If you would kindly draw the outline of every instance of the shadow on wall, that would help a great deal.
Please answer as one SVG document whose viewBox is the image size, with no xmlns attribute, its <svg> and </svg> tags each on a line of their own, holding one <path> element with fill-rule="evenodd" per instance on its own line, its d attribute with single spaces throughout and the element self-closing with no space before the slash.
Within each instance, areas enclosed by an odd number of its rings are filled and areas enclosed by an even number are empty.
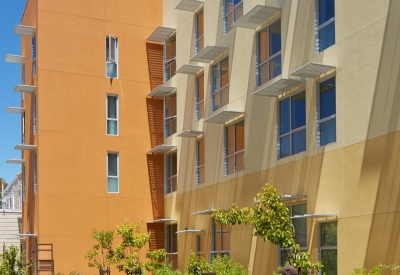
<svg viewBox="0 0 400 275">
<path fill-rule="evenodd" d="M 160 154 L 147 154 L 147 160 L 149 176 L 150 190 L 152 206 L 153 213 L 153 217 L 155 220 L 159 219 L 164 218 L 164 155 Z"/>
<path fill-rule="evenodd" d="M 369 268 L 378 263 L 388 264 L 393 263 L 399 265 L 400 252 L 398 248 L 400 244 L 399 236 L 400 232 L 400 187 L 400 134 L 399 130 L 400 108 L 400 57 L 400 13 L 398 0 L 390 0 L 382 46 L 370 118 L 359 182 L 362 186 L 366 180 L 372 181 L 365 177 L 376 177 L 378 182 L 375 202 L 364 266 Z"/>
</svg>

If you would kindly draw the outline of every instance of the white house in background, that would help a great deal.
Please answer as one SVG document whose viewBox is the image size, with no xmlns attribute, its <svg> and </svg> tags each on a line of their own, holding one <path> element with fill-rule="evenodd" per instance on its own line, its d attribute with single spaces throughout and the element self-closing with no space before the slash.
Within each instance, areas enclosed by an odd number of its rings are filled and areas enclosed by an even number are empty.
<svg viewBox="0 0 400 275">
<path fill-rule="evenodd" d="M 10 184 L 3 190 L 2 191 L 2 201 L 1 199 L 2 210 L 5 211 L 12 212 L 17 211 L 17 212 L 22 210 L 22 180 L 21 171 L 19 171 Z"/>
</svg>

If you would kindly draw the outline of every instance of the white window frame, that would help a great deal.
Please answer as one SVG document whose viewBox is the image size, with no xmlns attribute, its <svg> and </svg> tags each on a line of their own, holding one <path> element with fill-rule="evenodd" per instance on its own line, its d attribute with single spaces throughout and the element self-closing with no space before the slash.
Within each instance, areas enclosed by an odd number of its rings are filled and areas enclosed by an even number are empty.
<svg viewBox="0 0 400 275">
<path fill-rule="evenodd" d="M 163 71 L 164 83 L 166 82 L 173 77 L 176 73 L 176 71 L 173 71 L 173 70 L 174 63 L 176 67 L 176 56 L 172 56 L 171 54 L 171 58 L 167 60 L 167 53 L 168 43 L 171 43 L 175 38 L 175 53 L 176 51 L 176 34 L 175 34 L 170 37 L 166 39 L 163 45 Z"/>
<path fill-rule="evenodd" d="M 328 20 L 322 24 L 319 23 L 319 1 L 321 0 L 315 0 L 315 41 L 316 39 L 315 50 L 316 54 L 318 54 L 328 48 L 326 48 L 321 51 L 320 48 L 320 41 L 319 36 L 320 30 L 321 30 L 325 27 L 331 24 L 335 24 L 336 9 L 335 12 L 335 16 Z M 335 42 L 332 46 L 336 44 L 336 25 L 335 28 Z M 334 8 L 336 8 L 336 0 L 334 0 Z M 328 49 L 330 47 L 329 45 Z"/>
<path fill-rule="evenodd" d="M 241 17 L 236 19 L 235 16 L 235 10 L 240 6 L 242 6 L 242 9 L 244 5 L 243 2 L 245 1 L 241 0 L 238 4 L 234 5 L 233 5 L 232 9 L 228 14 L 227 7 L 227 0 L 223 0 L 223 34 L 227 34 L 230 30 L 228 30 L 229 25 L 227 24 L 231 24 L 230 27 L 232 27 L 243 15 Z M 228 17 L 231 13 L 232 15 L 232 23 L 228 22 Z M 235 0 L 231 0 L 233 1 Z"/>
<path fill-rule="evenodd" d="M 195 92 L 195 117 L 196 121 L 200 120 L 200 119 L 204 118 L 205 112 L 205 96 L 204 81 L 205 77 L 204 74 L 202 74 L 196 77 Z M 199 101 L 200 95 L 199 85 L 200 77 L 203 77 L 203 99 Z M 200 112 L 200 105 L 203 104 L 203 115 L 204 116 L 200 117 L 201 110 Z"/>
<path fill-rule="evenodd" d="M 110 35 L 109 34 L 106 38 L 105 44 L 107 44 L 107 38 L 108 40 L 108 50 L 106 46 L 106 77 L 109 78 L 114 78 L 107 75 L 107 64 L 115 64 L 117 69 L 117 73 L 115 79 L 118 79 L 119 74 L 118 59 L 118 38 Z M 114 49 L 115 58 L 113 59 L 111 58 L 112 46 Z M 113 46 L 112 40 L 114 40 L 114 44 Z"/>
<path fill-rule="evenodd" d="M 338 221 L 336 220 L 334 221 L 329 221 L 319 222 L 318 225 L 318 259 L 321 263 L 322 261 L 322 251 L 325 250 L 334 250 L 338 251 L 338 245 L 334 246 L 322 246 L 322 226 L 323 224 L 332 223 L 336 223 L 336 230 L 338 227 Z M 336 234 L 336 237 L 338 241 L 338 234 Z M 336 267 L 338 267 L 338 262 L 336 262 Z M 338 254 L 337 255 L 338 257 Z"/>
<path fill-rule="evenodd" d="M 37 73 L 37 61 L 36 63 L 37 57 L 37 46 L 36 35 L 35 33 L 32 37 L 32 41 L 31 45 L 32 49 L 32 77 L 35 77 Z"/>
<path fill-rule="evenodd" d="M 32 96 L 32 110 L 33 126 L 33 135 L 36 135 L 37 131 L 37 97 L 36 93 L 33 93 Z"/>
<path fill-rule="evenodd" d="M 324 145 L 321 145 L 321 141 L 320 136 L 321 132 L 320 131 L 321 127 L 320 126 L 321 124 L 330 120 L 336 119 L 337 108 L 335 108 L 335 114 L 325 118 L 321 119 L 320 118 L 321 111 L 320 100 L 320 84 L 325 81 L 335 78 L 335 98 L 336 96 L 336 86 L 337 88 L 336 81 L 336 74 L 334 74 L 323 78 L 317 82 L 317 98 L 316 96 L 317 104 L 317 116 L 316 114 L 317 122 L 316 121 L 317 129 L 317 139 L 316 137 L 317 143 L 317 147 L 322 147 L 327 146 L 331 144 L 333 144 L 337 142 L 337 126 L 335 123 L 336 133 L 335 141 Z M 337 107 L 336 103 L 335 101 L 335 106 Z M 336 122 L 337 124 L 337 119 Z"/>
<path fill-rule="evenodd" d="M 177 94 L 175 93 L 167 95 L 166 95 L 164 97 L 164 138 L 169 138 L 167 137 L 171 136 L 176 133 L 177 129 L 177 115 L 173 115 L 167 114 L 167 98 L 175 97 L 175 107 L 177 112 Z"/>
<path fill-rule="evenodd" d="M 224 105 L 222 105 L 222 91 L 227 88 L 229 89 L 231 79 L 230 78 L 230 73 L 231 65 L 229 59 L 229 55 L 225 56 L 216 62 L 212 65 L 211 66 L 211 87 L 210 92 L 211 90 L 211 96 L 210 100 L 211 106 L 211 111 L 213 112 L 228 104 L 229 104 L 229 90 L 228 93 L 228 102 Z M 222 77 L 221 71 L 222 73 L 221 63 L 226 59 L 228 59 L 228 76 L 229 80 L 227 85 L 221 86 L 222 84 Z M 219 73 L 218 82 L 217 88 L 215 90 L 214 83 L 214 79 L 215 69 L 218 69 Z M 214 95 L 215 95 L 218 94 L 220 103 L 219 107 L 215 108 L 214 99 Z"/>
<path fill-rule="evenodd" d="M 176 223 L 173 223 L 169 224 L 165 224 L 165 246 L 166 258 L 168 262 L 172 264 L 173 269 L 177 269 L 178 267 L 178 261 L 177 263 L 178 257 L 178 250 L 179 252 L 178 243 L 178 232 L 177 234 L 178 228 L 178 224 Z M 176 249 L 172 249 L 174 245 L 176 245 Z M 174 237 L 176 238 L 174 241 Z"/>
<path fill-rule="evenodd" d="M 202 9 L 196 13 L 195 16 L 195 54 L 199 53 L 201 50 L 204 49 L 204 9 Z M 201 13 L 203 13 L 203 34 L 199 36 L 198 35 L 198 28 L 199 24 L 198 19 L 198 15 Z M 199 49 L 200 41 L 203 40 L 203 49 Z"/>
<path fill-rule="evenodd" d="M 237 166 L 236 162 L 237 158 L 237 155 L 242 153 L 244 154 L 246 146 L 245 145 L 246 144 L 245 139 L 245 131 L 244 133 L 244 149 L 243 149 L 236 151 L 236 125 L 241 122 L 243 121 L 244 123 L 244 127 L 246 126 L 244 118 L 243 120 L 236 121 L 236 122 L 225 126 L 224 129 L 224 175 L 226 176 L 231 175 L 244 170 L 245 166 L 242 170 L 237 171 Z M 234 138 L 233 143 L 235 147 L 234 150 L 235 150 L 233 154 L 228 155 L 228 127 L 231 127 L 229 126 L 234 126 Z M 232 157 L 233 156 L 234 158 L 234 172 L 229 174 L 228 169 L 228 158 Z"/>
<path fill-rule="evenodd" d="M 119 177 L 120 173 L 119 168 L 120 168 L 119 159 L 119 152 L 108 151 L 106 157 L 106 173 L 107 177 L 106 184 L 106 189 L 107 193 L 117 194 L 120 193 L 120 184 Z M 117 176 L 113 176 L 108 174 L 109 168 L 108 170 L 108 166 L 109 160 L 108 159 L 110 154 L 117 155 Z M 118 191 L 116 192 L 110 192 L 108 189 L 108 178 L 116 178 L 118 183 Z"/>
<path fill-rule="evenodd" d="M 200 148 L 199 144 L 202 140 L 204 144 L 204 157 L 205 155 L 205 139 L 203 136 L 203 138 L 196 140 L 196 184 L 201 184 L 206 182 L 200 182 L 200 169 L 203 168 L 205 169 L 205 161 L 204 159 L 204 164 L 199 164 L 200 152 Z"/>
<path fill-rule="evenodd" d="M 119 134 L 119 99 L 118 95 L 107 94 L 106 97 L 106 135 L 114 136 L 118 136 Z M 115 97 L 116 99 L 116 118 L 110 118 L 108 117 L 109 97 Z M 112 134 L 108 133 L 108 122 L 110 121 L 116 121 L 117 125 L 117 132 L 116 134 Z"/>
<path fill-rule="evenodd" d="M 178 167 L 177 150 L 173 152 L 164 156 L 165 160 L 164 170 L 165 172 L 164 178 L 165 176 L 164 184 L 164 188 L 165 194 L 169 194 L 174 192 L 177 191 L 177 181 Z M 176 166 L 176 174 L 172 174 L 173 169 L 172 162 L 173 157 L 172 157 L 175 153 L 177 161 Z M 176 186 L 175 187 L 171 184 L 168 183 L 173 181 L 175 177 Z"/>
<path fill-rule="evenodd" d="M 292 207 L 296 205 L 306 204 L 306 209 L 307 207 L 307 202 L 298 202 L 300 203 L 295 203 L 286 205 L 290 212 L 289 213 L 290 216 L 293 216 L 293 212 Z M 280 266 L 282 263 L 282 253 L 284 253 L 285 249 L 280 246 L 278 248 L 278 265 Z M 307 218 L 298 218 L 306 220 L 307 227 L 307 231 L 306 235 L 307 239 L 307 243 L 308 245 L 308 229 Z M 308 247 L 307 246 L 305 247 L 300 247 L 300 251 L 302 252 L 304 251 L 305 253 L 308 249 Z M 291 254 L 291 249 L 287 249 L 288 253 Z M 295 231 L 294 224 L 293 226 L 293 227 Z M 294 232 L 295 234 L 297 233 L 295 232 Z M 304 214 L 306 214 L 305 212 Z"/>
<path fill-rule="evenodd" d="M 32 153 L 34 154 L 33 159 L 33 189 L 34 193 L 36 193 L 38 189 L 38 172 L 37 154 L 36 150 Z"/>
<path fill-rule="evenodd" d="M 270 32 L 270 28 L 273 24 L 279 20 L 281 20 L 281 28 L 282 26 L 282 22 L 281 17 L 278 17 L 265 27 L 256 33 L 256 51 L 257 55 L 256 60 L 256 85 L 259 86 L 267 82 L 273 78 L 270 78 L 270 61 L 271 63 L 275 57 L 281 56 L 281 65 L 282 63 L 282 38 L 281 41 L 281 50 L 278 52 L 270 56 L 269 53 L 268 54 L 268 59 L 260 63 L 260 57 L 261 53 L 260 44 L 260 39 L 259 37 L 261 32 L 267 29 L 268 35 L 269 37 Z M 260 66 L 267 64 L 268 64 L 268 79 L 266 82 L 262 83 L 261 82 L 261 73 Z M 270 51 L 271 42 L 269 38 L 268 39 L 268 52 Z M 282 36 L 282 31 L 281 33 L 281 38 Z M 282 73 L 282 69 L 281 67 L 281 71 Z"/>
<path fill-rule="evenodd" d="M 287 97 L 283 98 L 276 102 L 278 102 L 278 109 L 277 107 L 278 113 L 277 120 L 278 124 L 277 135 L 278 135 L 277 140 L 277 155 L 278 159 L 282 159 L 287 157 L 307 151 L 307 96 L 306 90 L 302 89 L 297 92 L 294 93 Z M 306 108 L 305 113 L 306 111 L 306 121 L 305 125 L 294 129 L 292 129 L 292 102 L 291 98 L 296 95 L 303 92 L 305 93 Z M 280 102 L 287 99 L 289 99 L 290 104 L 289 106 L 289 110 L 290 128 L 289 132 L 281 135 L 280 132 L 281 123 L 280 118 L 280 110 L 281 112 Z M 294 134 L 301 131 L 306 130 L 306 146 L 305 150 L 297 153 L 293 153 L 292 143 L 293 135 Z M 290 154 L 287 156 L 281 157 L 280 152 L 280 139 L 285 136 L 290 136 Z"/>
</svg>

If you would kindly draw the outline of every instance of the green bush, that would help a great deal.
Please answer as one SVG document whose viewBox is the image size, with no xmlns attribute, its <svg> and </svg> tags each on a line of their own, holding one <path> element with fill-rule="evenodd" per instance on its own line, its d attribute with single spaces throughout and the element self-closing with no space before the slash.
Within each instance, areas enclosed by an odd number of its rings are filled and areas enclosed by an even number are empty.
<svg viewBox="0 0 400 275">
<path fill-rule="evenodd" d="M 208 273 L 213 272 L 213 267 L 202 257 L 201 256 L 197 256 L 192 250 L 188 259 L 188 263 L 185 266 L 185 270 L 187 274 L 192 275 L 200 275 L 204 273 Z"/>
<path fill-rule="evenodd" d="M 225 255 L 222 256 L 218 255 L 217 257 L 213 258 L 212 262 L 212 266 L 214 269 L 216 273 L 216 275 L 248 275 L 248 270 L 243 266 L 240 264 L 233 261 L 229 256 Z"/>
</svg>

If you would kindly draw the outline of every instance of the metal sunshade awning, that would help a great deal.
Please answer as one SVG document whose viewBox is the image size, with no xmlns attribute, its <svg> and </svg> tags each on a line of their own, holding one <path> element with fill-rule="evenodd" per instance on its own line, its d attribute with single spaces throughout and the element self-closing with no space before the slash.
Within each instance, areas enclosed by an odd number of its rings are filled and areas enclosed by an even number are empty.
<svg viewBox="0 0 400 275">
<path fill-rule="evenodd" d="M 275 97 L 282 93 L 290 90 L 304 83 L 304 81 L 292 79 L 282 78 L 269 82 L 267 82 L 267 84 L 257 88 L 252 94 L 253 95 L 257 95 Z"/>
<path fill-rule="evenodd" d="M 195 75 L 200 72 L 200 71 L 204 69 L 204 67 L 195 65 L 187 64 L 186 64 L 181 67 L 181 68 L 176 71 L 176 73 L 181 73 L 186 74 Z"/>
<path fill-rule="evenodd" d="M 296 215 L 295 215 L 291 217 L 292 219 L 299 218 L 318 218 L 333 217 L 337 217 L 337 214 L 318 213 L 314 213 L 312 214 Z"/>
<path fill-rule="evenodd" d="M 36 145 L 21 144 L 17 144 L 19 145 L 16 145 L 14 149 L 19 150 L 34 150 L 36 149 Z"/>
<path fill-rule="evenodd" d="M 6 57 L 5 62 L 14 63 L 23 64 L 24 62 L 24 56 L 19 55 L 7 54 Z"/>
<path fill-rule="evenodd" d="M 24 164 L 25 162 L 25 160 L 23 159 L 10 159 L 6 160 L 6 163 L 11 164 Z"/>
<path fill-rule="evenodd" d="M 187 130 L 184 131 L 177 135 L 178 137 L 182 137 L 195 138 L 204 133 L 204 131 Z"/>
<path fill-rule="evenodd" d="M 222 111 L 212 116 L 205 120 L 203 121 L 206 123 L 215 123 L 224 124 L 229 121 L 238 117 L 244 114 L 244 112 L 236 111 Z"/>
<path fill-rule="evenodd" d="M 186 229 L 184 230 L 178 231 L 175 233 L 201 233 L 206 231 L 204 230 L 190 229 Z"/>
<path fill-rule="evenodd" d="M 208 46 L 202 50 L 196 55 L 191 59 L 191 61 L 207 63 L 211 62 L 228 51 L 229 48 L 227 47 L 215 46 Z"/>
<path fill-rule="evenodd" d="M 306 198 L 306 196 L 298 195 L 289 195 L 285 194 L 280 197 L 281 201 L 288 201 L 297 199 L 301 199 Z"/>
<path fill-rule="evenodd" d="M 310 62 L 298 69 L 290 73 L 289 76 L 295 76 L 311 78 L 315 78 L 337 67 L 330 65 L 328 65 L 314 62 Z"/>
<path fill-rule="evenodd" d="M 168 38 L 176 31 L 175 29 L 166 27 L 158 26 L 148 38 L 147 40 L 150 41 L 159 42 L 163 42 Z"/>
<path fill-rule="evenodd" d="M 183 0 L 174 8 L 180 10 L 195 12 L 204 2 L 203 1 L 193 0 Z"/>
<path fill-rule="evenodd" d="M 14 92 L 19 92 L 32 93 L 36 90 L 36 86 L 26 85 L 16 85 L 14 89 Z"/>
<path fill-rule="evenodd" d="M 159 220 L 155 220 L 147 222 L 148 223 L 160 223 L 175 222 L 179 220 L 176 219 L 157 219 Z"/>
<path fill-rule="evenodd" d="M 280 11 L 280 8 L 262 5 L 256 5 L 256 6 L 244 15 L 236 22 L 235 21 L 234 26 L 239 27 L 254 29 L 269 19 L 273 16 L 278 12 Z"/>
<path fill-rule="evenodd" d="M 33 36 L 33 35 L 35 32 L 36 28 L 31 26 L 19 25 L 15 25 L 14 30 L 14 34 L 22 35 Z"/>
<path fill-rule="evenodd" d="M 20 107 L 8 107 L 7 109 L 6 107 L 6 112 L 9 113 L 17 113 L 21 114 L 25 112 L 25 109 Z"/>
<path fill-rule="evenodd" d="M 209 215 L 213 214 L 216 210 L 217 209 L 207 209 L 209 210 L 205 210 L 192 213 L 189 215 Z"/>
<path fill-rule="evenodd" d="M 168 94 L 176 90 L 176 87 L 167 86 L 163 85 L 160 85 L 158 86 L 150 92 L 147 96 L 156 97 L 163 97 Z"/>
<path fill-rule="evenodd" d="M 163 145 L 159 145 L 155 147 L 149 151 L 147 152 L 150 153 L 165 153 L 176 148 L 178 146 L 174 145 L 162 144 Z"/>
</svg>

